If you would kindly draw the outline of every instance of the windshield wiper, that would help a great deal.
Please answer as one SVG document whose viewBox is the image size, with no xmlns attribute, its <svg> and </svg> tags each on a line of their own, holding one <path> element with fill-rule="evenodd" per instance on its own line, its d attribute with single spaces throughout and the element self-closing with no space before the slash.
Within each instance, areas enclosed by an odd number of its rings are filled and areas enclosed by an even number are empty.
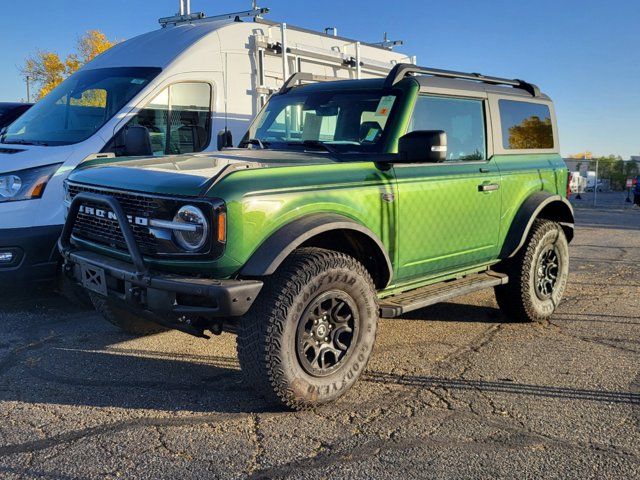
<svg viewBox="0 0 640 480">
<path fill-rule="evenodd" d="M 7 144 L 29 145 L 40 146 L 48 146 L 48 143 L 40 141 L 31 141 L 16 139 L 18 140 L 6 141 L 4 136 L 3 138 L 2 136 L 2 143 Z"/>
<path fill-rule="evenodd" d="M 296 143 L 289 143 L 290 146 L 301 145 L 308 147 L 319 147 L 324 149 L 328 152 L 332 154 L 337 154 L 339 153 L 334 147 L 329 144 L 319 140 L 305 140 L 300 143 L 294 142 Z"/>
<path fill-rule="evenodd" d="M 270 143 L 265 141 L 261 141 L 261 140 L 256 138 L 252 138 L 242 142 L 243 146 L 245 146 L 249 144 L 252 145 L 257 146 L 261 149 L 265 149 L 269 147 Z"/>
</svg>

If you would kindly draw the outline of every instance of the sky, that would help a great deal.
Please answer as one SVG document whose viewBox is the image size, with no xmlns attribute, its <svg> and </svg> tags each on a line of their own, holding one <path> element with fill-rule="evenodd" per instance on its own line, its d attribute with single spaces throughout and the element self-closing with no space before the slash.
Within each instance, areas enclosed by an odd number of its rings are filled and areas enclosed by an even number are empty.
<svg viewBox="0 0 640 480">
<path fill-rule="evenodd" d="M 538 0 L 529 2 L 464 0 L 367 0 L 331 0 L 313 1 L 261 0 L 258 5 L 271 8 L 270 19 L 317 30 L 336 25 L 340 35 L 364 41 L 380 41 L 385 31 L 394 39 L 402 39 L 406 44 L 399 51 L 417 56 L 419 65 L 523 79 L 539 85 L 555 102 L 563 156 L 591 150 L 595 155 L 640 155 L 640 0 Z M 0 101 L 16 101 L 26 97 L 24 81 L 19 74 L 19 67 L 27 56 L 39 49 L 58 52 L 62 57 L 72 51 L 79 36 L 91 29 L 101 29 L 111 39 L 127 39 L 158 27 L 157 18 L 176 13 L 179 0 L 20 0 L 0 0 Z M 209 15 L 249 9 L 250 0 L 192 0 L 192 11 L 204 11 Z M 9 11 L 14 3 L 16 7 L 15 15 Z"/>
</svg>

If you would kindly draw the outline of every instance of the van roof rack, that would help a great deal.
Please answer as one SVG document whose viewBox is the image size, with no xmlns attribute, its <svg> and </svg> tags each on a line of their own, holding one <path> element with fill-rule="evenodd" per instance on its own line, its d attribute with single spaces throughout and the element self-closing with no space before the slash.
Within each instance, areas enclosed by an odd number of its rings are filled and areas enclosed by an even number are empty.
<svg viewBox="0 0 640 480">
<path fill-rule="evenodd" d="M 397 64 L 390 72 L 385 81 L 385 88 L 391 88 L 409 75 L 430 75 L 435 77 L 461 79 L 475 81 L 495 85 L 508 85 L 526 91 L 534 97 L 539 97 L 541 94 L 540 89 L 535 85 L 519 79 L 507 79 L 496 77 L 487 76 L 477 73 L 468 73 L 431 68 L 421 67 L 410 64 Z"/>
</svg>

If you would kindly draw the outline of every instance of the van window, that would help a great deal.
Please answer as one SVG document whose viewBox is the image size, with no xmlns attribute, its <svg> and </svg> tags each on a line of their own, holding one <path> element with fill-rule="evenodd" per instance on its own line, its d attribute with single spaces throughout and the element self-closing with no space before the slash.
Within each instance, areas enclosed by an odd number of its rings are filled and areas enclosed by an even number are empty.
<svg viewBox="0 0 640 480">
<path fill-rule="evenodd" d="M 482 100 L 453 98 L 430 96 L 420 96 L 417 101 L 412 115 L 407 133 L 422 130 L 443 130 L 447 135 L 447 161 L 473 161 L 486 159 L 486 148 L 484 110 Z"/>
<path fill-rule="evenodd" d="M 554 149 L 554 141 L 550 110 L 547 105 L 535 103 L 509 100 L 499 100 L 499 109 L 502 128 L 503 145 L 504 149 Z"/>
<path fill-rule="evenodd" d="M 211 119 L 211 86 L 206 83 L 179 83 L 166 88 L 153 99 L 127 125 L 145 126 L 149 132 L 154 155 L 180 154 L 200 152 L 208 146 L 210 141 Z"/>
<path fill-rule="evenodd" d="M 15 144 L 32 144 L 46 146 L 52 146 L 76 144 L 89 138 L 118 112 L 154 78 L 161 72 L 161 68 L 131 67 L 119 67 L 77 71 L 48 94 L 10 126 L 2 138 L 2 143 Z"/>
</svg>

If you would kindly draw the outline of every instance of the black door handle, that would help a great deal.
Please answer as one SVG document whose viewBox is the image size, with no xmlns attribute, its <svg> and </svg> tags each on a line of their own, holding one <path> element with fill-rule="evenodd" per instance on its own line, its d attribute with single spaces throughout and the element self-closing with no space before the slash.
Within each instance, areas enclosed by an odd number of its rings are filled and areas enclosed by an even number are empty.
<svg viewBox="0 0 640 480">
<path fill-rule="evenodd" d="M 482 168 L 482 167 L 479 169 L 480 173 L 490 173 L 490 170 L 488 169 Z"/>
</svg>

